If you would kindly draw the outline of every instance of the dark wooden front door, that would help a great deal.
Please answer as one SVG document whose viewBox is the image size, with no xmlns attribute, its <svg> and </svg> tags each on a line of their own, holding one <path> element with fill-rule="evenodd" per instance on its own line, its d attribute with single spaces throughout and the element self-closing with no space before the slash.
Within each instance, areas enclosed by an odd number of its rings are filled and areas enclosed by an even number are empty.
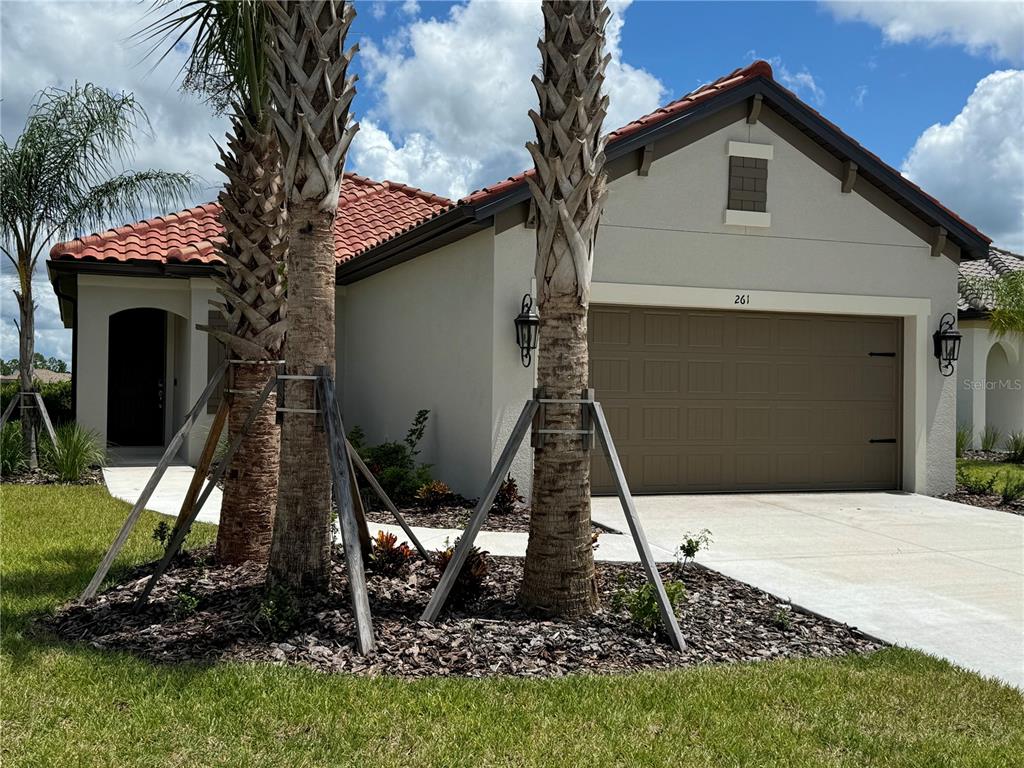
<svg viewBox="0 0 1024 768">
<path fill-rule="evenodd" d="M 163 444 L 166 394 L 166 346 L 167 322 L 166 311 L 146 308 L 126 310 L 111 316 L 109 322 L 107 431 L 109 444 L 128 446 L 158 446 Z"/>
</svg>

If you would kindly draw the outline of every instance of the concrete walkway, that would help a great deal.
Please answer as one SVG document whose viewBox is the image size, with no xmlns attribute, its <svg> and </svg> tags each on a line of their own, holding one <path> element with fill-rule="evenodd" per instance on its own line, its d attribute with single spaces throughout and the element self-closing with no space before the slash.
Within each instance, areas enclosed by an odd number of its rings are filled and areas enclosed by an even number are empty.
<svg viewBox="0 0 1024 768">
<path fill-rule="evenodd" d="M 710 528 L 714 544 L 697 559 L 727 575 L 892 642 L 926 651 L 1024 689 L 1024 517 L 910 494 L 880 493 L 642 496 L 635 501 L 656 559 L 668 562 L 686 533 Z M 147 508 L 176 516 L 193 472 L 183 465 L 169 468 Z M 153 468 L 120 466 L 104 470 L 108 488 L 113 495 L 134 503 Z M 484 531 L 478 537 L 478 545 L 495 555 L 523 556 L 528 534 Z M 608 561 L 637 561 L 631 536 L 607 533 L 600 536 L 596 559 Z M 628 530 L 616 498 L 593 499 L 594 520 L 622 532 Z M 458 529 L 413 528 L 427 549 L 438 549 L 462 535 Z M 216 490 L 198 519 L 217 523 L 221 497 Z M 405 539 L 397 525 L 371 525 L 372 531 L 385 530 Z"/>
<path fill-rule="evenodd" d="M 647 536 L 663 549 L 673 549 L 687 532 L 710 528 L 715 541 L 699 560 L 721 572 L 897 644 L 915 647 L 1024 689 L 1024 517 L 911 494 L 881 493 L 643 496 L 636 502 Z M 616 499 L 596 498 L 593 509 L 594 520 L 615 527 L 624 524 Z"/>
</svg>

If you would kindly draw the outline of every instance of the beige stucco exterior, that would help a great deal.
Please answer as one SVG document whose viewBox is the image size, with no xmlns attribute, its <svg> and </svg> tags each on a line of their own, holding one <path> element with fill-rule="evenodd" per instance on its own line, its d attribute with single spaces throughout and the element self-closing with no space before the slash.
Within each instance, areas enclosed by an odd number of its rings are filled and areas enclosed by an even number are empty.
<svg viewBox="0 0 1024 768">
<path fill-rule="evenodd" d="M 957 377 L 957 421 L 959 426 L 970 431 L 972 447 L 980 448 L 980 433 L 987 426 L 996 427 L 1004 437 L 1013 432 L 1024 431 L 1024 336 L 1010 335 L 1001 338 L 992 333 L 987 319 L 962 320 L 958 326 L 963 335 Z"/>
<path fill-rule="evenodd" d="M 953 488 L 957 379 L 941 377 L 931 351 L 931 335 L 943 313 L 956 311 L 958 249 L 950 243 L 944 256 L 932 257 L 928 227 L 861 178 L 850 193 L 841 192 L 841 164 L 767 109 L 753 126 L 742 109 L 717 115 L 699 130 L 656 144 L 649 176 L 639 176 L 634 155 L 611 164 L 610 194 L 598 237 L 593 277 L 593 302 L 763 311 L 879 315 L 903 318 L 903 489 L 937 495 Z M 532 290 L 535 231 L 526 227 L 526 204 L 499 213 L 493 226 L 338 289 L 337 303 L 339 387 L 347 426 L 361 425 L 371 440 L 402 439 L 417 409 L 432 410 L 421 459 L 434 465 L 436 475 L 467 496 L 478 495 L 533 385 L 534 371 L 521 366 L 512 323 L 524 293 Z M 158 306 L 185 318 L 174 365 L 187 361 L 187 403 L 196 397 L 207 377 L 205 336 L 193 329 L 213 291 L 207 281 L 159 279 L 129 283 L 127 278 L 82 279 L 79 288 L 79 413 L 94 429 L 103 426 L 105 375 L 104 325 L 113 305 Z M 725 223 L 729 142 L 769 146 L 767 202 L 771 226 L 733 226 Z M 524 446 L 512 467 L 523 488 L 529 488 L 530 453 Z M 187 455 L 193 456 L 202 437 L 193 435 Z M 741 292 L 751 298 L 742 308 L 734 300 Z"/>
</svg>

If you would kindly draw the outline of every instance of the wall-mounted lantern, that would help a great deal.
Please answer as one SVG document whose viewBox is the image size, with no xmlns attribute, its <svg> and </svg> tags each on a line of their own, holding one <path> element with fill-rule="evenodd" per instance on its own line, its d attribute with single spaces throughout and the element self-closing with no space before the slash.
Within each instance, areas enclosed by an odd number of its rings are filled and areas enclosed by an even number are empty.
<svg viewBox="0 0 1024 768">
<path fill-rule="evenodd" d="M 520 312 L 514 321 L 516 333 L 516 340 L 521 352 L 521 360 L 524 367 L 529 367 L 532 361 L 532 352 L 537 346 L 540 317 L 533 305 L 533 299 L 528 292 L 523 298 Z"/>
<path fill-rule="evenodd" d="M 946 313 L 941 318 L 938 330 L 933 334 L 934 346 L 934 354 L 939 362 L 939 369 L 943 376 L 951 376 L 954 370 L 954 364 L 958 359 L 962 335 L 955 327 L 955 317 L 950 313 Z"/>
</svg>

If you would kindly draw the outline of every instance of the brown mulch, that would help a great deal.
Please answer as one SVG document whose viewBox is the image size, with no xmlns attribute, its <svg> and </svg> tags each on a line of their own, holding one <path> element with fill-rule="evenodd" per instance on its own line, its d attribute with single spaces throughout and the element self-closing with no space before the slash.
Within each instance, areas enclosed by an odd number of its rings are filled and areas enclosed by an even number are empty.
<svg viewBox="0 0 1024 768">
<path fill-rule="evenodd" d="M 1006 505 L 1003 501 L 1000 494 L 975 494 L 969 493 L 960 485 L 954 492 L 939 496 L 939 498 L 977 507 L 1008 512 L 1013 514 L 1024 516 L 1024 498 Z"/>
<path fill-rule="evenodd" d="M 10 475 L 2 476 L 2 482 L 6 484 L 35 485 L 74 485 L 83 486 L 100 485 L 104 483 L 102 470 L 98 468 L 89 469 L 78 481 L 68 482 L 61 481 L 57 474 L 40 468 L 33 470 L 26 470 Z"/>
<path fill-rule="evenodd" d="M 473 507 L 455 506 L 447 506 L 436 510 L 419 507 L 399 508 L 409 526 L 418 527 L 443 528 L 464 530 L 468 524 L 473 511 Z M 529 508 L 518 506 L 514 512 L 501 514 L 490 513 L 481 530 L 501 532 L 529 532 Z M 396 525 L 396 520 L 387 509 L 366 509 L 366 518 L 370 523 Z M 619 533 L 619 531 L 592 522 L 592 530 L 598 533 L 602 532 Z"/>
<path fill-rule="evenodd" d="M 237 567 L 210 567 L 194 555 L 163 577 L 142 613 L 132 614 L 131 606 L 144 581 L 145 568 L 136 569 L 133 580 L 110 589 L 87 606 L 70 604 L 41 621 L 42 627 L 63 638 L 99 648 L 127 650 L 157 662 L 214 661 L 226 660 L 301 665 L 321 671 L 416 678 L 430 676 L 493 676 L 551 677 L 574 673 L 607 673 L 794 657 L 820 657 L 873 652 L 883 644 L 840 623 L 804 612 L 769 594 L 706 569 L 691 567 L 681 576 L 687 591 L 678 612 L 689 646 L 681 655 L 674 652 L 662 636 L 635 630 L 625 612 L 608 609 L 620 578 L 633 588 L 643 582 L 642 570 L 634 564 L 598 564 L 603 612 L 581 621 L 547 621 L 528 617 L 516 606 L 515 593 L 521 578 L 522 559 L 493 557 L 485 592 L 475 600 L 449 610 L 435 626 L 417 620 L 438 579 L 434 568 L 416 559 L 407 577 L 390 578 L 367 571 L 378 651 L 369 658 L 358 656 L 353 647 L 353 625 L 343 565 L 336 563 L 330 595 L 302 601 L 302 616 L 292 631 L 275 635 L 259 617 L 263 591 L 264 568 L 250 564 Z"/>
</svg>

